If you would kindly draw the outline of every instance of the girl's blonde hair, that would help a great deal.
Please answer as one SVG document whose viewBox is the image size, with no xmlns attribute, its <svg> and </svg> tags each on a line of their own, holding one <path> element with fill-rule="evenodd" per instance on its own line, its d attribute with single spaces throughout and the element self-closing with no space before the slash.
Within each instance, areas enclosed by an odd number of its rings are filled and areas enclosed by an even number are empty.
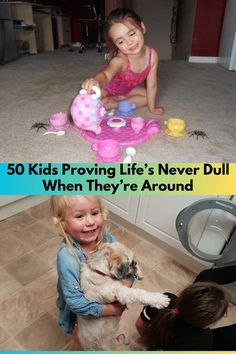
<svg viewBox="0 0 236 354">
<path fill-rule="evenodd" d="M 73 249 L 72 241 L 70 235 L 67 234 L 66 229 L 66 224 L 64 219 L 65 215 L 66 209 L 71 206 L 71 203 L 73 199 L 81 197 L 80 195 L 74 196 L 64 195 L 62 196 L 52 196 L 50 200 L 50 205 L 51 213 L 54 225 L 56 226 L 59 233 L 64 239 L 68 247 L 69 247 L 72 251 Z M 95 196 L 82 196 L 85 198 L 89 199 L 94 198 L 98 201 L 101 211 L 104 222 L 105 221 L 107 220 L 107 211 L 104 207 L 100 198 L 101 197 Z M 103 226 L 101 231 L 98 237 L 96 246 L 95 250 L 97 250 L 100 245 L 103 241 L 105 229 L 105 223 L 103 223 Z"/>
</svg>

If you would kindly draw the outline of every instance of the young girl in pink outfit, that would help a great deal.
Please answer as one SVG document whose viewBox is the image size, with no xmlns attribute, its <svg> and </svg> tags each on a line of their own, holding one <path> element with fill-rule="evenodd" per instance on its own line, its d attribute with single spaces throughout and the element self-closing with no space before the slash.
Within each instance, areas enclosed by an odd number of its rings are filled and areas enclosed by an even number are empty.
<svg viewBox="0 0 236 354">
<path fill-rule="evenodd" d="M 88 92 L 92 92 L 92 86 L 97 86 L 101 88 L 102 92 L 102 99 L 106 109 L 113 109 L 117 108 L 119 102 L 124 100 L 133 103 L 138 107 L 148 106 L 151 113 L 159 115 L 164 114 L 164 109 L 157 106 L 157 94 L 158 88 L 157 83 L 158 55 L 155 50 L 144 44 L 144 35 L 146 31 L 145 25 L 134 11 L 129 9 L 117 8 L 110 13 L 106 21 L 105 30 L 107 45 L 111 59 L 105 69 L 97 73 L 94 78 L 86 79 L 82 84 L 82 88 L 86 89 Z M 146 81 L 146 87 L 141 85 Z"/>
</svg>

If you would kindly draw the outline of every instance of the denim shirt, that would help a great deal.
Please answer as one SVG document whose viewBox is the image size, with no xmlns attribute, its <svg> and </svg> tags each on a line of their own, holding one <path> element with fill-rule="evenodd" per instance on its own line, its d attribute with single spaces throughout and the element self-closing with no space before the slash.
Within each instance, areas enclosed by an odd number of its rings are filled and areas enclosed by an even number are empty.
<svg viewBox="0 0 236 354">
<path fill-rule="evenodd" d="M 99 303 L 93 302 L 85 298 L 80 286 L 80 282 L 79 261 L 84 262 L 87 256 L 81 246 L 77 242 L 73 241 L 74 251 L 79 257 L 78 261 L 73 253 L 63 240 L 57 255 L 57 261 L 58 283 L 57 282 L 58 297 L 56 303 L 59 310 L 59 318 L 58 322 L 60 326 L 62 326 L 67 333 L 71 333 L 74 327 L 77 313 L 83 316 L 100 317 L 103 309 L 104 305 Z M 111 243 L 116 241 L 112 235 L 109 234 L 104 236 L 104 242 Z"/>
</svg>

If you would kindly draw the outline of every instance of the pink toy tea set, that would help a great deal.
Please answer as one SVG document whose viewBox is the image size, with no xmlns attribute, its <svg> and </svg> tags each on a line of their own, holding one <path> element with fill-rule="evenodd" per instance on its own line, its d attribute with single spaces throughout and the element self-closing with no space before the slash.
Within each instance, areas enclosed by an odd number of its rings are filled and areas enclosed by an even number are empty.
<svg viewBox="0 0 236 354">
<path fill-rule="evenodd" d="M 130 147 L 126 149 L 127 156 L 124 161 L 131 161 L 131 158 L 136 152 L 132 145 L 141 144 L 148 140 L 154 135 L 160 131 L 160 126 L 155 118 L 146 121 L 141 117 L 134 117 L 133 112 L 135 105 L 126 101 L 120 102 L 118 109 L 112 117 L 107 114 L 100 99 L 101 93 L 99 87 L 93 86 L 94 94 L 88 94 L 86 90 L 82 89 L 74 99 L 71 106 L 71 114 L 74 124 L 74 128 L 83 137 L 92 144 L 92 148 L 96 155 L 96 161 L 103 163 L 113 163 L 122 161 L 121 147 Z M 61 112 L 53 114 L 50 118 L 50 125 L 48 133 L 57 133 L 64 131 L 68 128 L 68 119 L 66 114 Z"/>
</svg>

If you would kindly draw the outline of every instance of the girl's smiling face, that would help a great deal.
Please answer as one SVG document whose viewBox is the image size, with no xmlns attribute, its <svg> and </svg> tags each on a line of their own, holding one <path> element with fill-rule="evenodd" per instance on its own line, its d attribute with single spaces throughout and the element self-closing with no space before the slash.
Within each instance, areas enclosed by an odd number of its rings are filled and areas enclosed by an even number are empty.
<svg viewBox="0 0 236 354">
<path fill-rule="evenodd" d="M 65 231 L 76 241 L 80 244 L 85 247 L 91 246 L 95 246 L 98 237 L 102 229 L 103 224 L 104 220 L 103 218 L 101 206 L 99 201 L 96 197 L 92 196 L 75 196 L 71 201 L 70 205 L 66 210 L 64 216 Z"/>
<path fill-rule="evenodd" d="M 109 35 L 114 44 L 125 54 L 138 54 L 142 49 L 144 45 L 144 39 L 145 27 L 143 23 L 141 23 L 141 28 L 127 21 L 128 22 L 122 23 L 114 23 L 111 27 L 109 31 Z"/>
</svg>

